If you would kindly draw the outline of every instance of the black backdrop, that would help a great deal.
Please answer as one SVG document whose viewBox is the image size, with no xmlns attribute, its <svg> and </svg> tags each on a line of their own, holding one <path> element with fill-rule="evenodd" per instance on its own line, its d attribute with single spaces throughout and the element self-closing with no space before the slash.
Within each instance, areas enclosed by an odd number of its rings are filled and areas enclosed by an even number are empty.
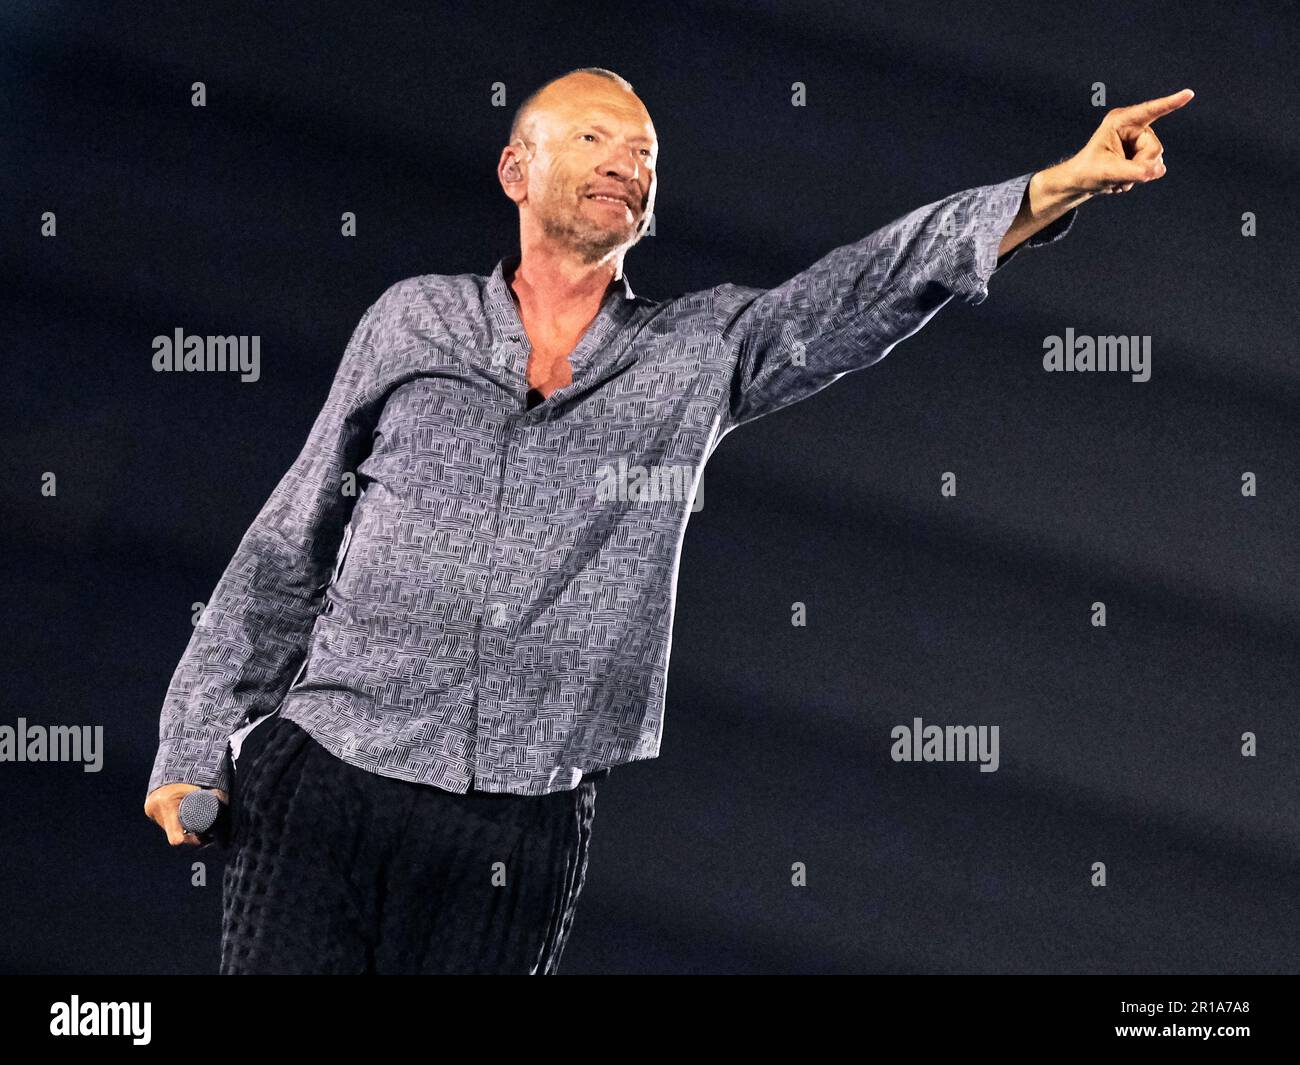
<svg viewBox="0 0 1300 1065">
<path fill-rule="evenodd" d="M 389 283 L 417 273 L 486 272 L 517 241 L 516 216 L 493 176 L 513 105 L 544 79 L 580 65 L 607 65 L 629 78 L 653 115 L 662 145 L 656 232 L 627 257 L 636 292 L 659 298 L 728 281 L 768 287 L 916 205 L 1047 165 L 1080 147 L 1102 115 L 1089 96 L 1102 81 L 1112 106 L 1194 87 L 1194 103 L 1159 125 L 1170 173 L 1152 187 L 1087 204 L 1064 242 L 1024 254 L 995 277 L 982 307 L 951 306 L 883 362 L 730 436 L 710 462 L 684 545 L 662 757 L 613 771 L 598 798 L 590 867 L 564 972 L 1274 972 L 1300 964 L 1296 703 L 1300 619 L 1294 268 L 1299 22 L 1291 5 L 733 2 L 664 5 L 5 4 L 0 20 L 3 67 L 4 589 L 2 723 L 103 724 L 105 766 L 0 764 L 2 967 L 9 972 L 214 972 L 217 963 L 221 865 L 190 887 L 191 850 L 173 851 L 141 812 L 165 686 L 190 634 L 191 604 L 206 599 L 246 527 L 302 445 L 356 319 Z M 176 328 L 262 336 L 263 380 L 151 371 L 151 337 Z M 1042 338 L 1065 330 L 1152 336 L 1153 379 L 1042 372 Z M 999 725 L 1002 768 L 893 763 L 888 731 L 911 720 Z M 939 497 L 943 470 L 959 473 L 959 497 Z M 355 240 L 338 235 L 344 210 L 360 219 Z M 190 107 L 191 82 L 207 83 L 208 107 Z M 789 885 L 793 861 L 808 863 L 808 887 Z M 57 213 L 58 237 L 39 235 L 42 212 Z M 1108 604 L 1106 629 L 1088 624 L 1095 600 Z M 1090 886 L 1092 862 L 1107 863 L 1108 887 Z M 794 601 L 808 604 L 808 627 L 790 626 Z M 39 494 L 43 472 L 58 473 L 57 497 Z M 1258 475 L 1258 497 L 1240 494 L 1242 472 Z M 807 84 L 808 107 L 790 106 L 794 81 Z M 493 82 L 506 84 L 508 108 L 490 106 Z M 1245 731 L 1258 735 L 1258 756 L 1240 756 Z"/>
</svg>

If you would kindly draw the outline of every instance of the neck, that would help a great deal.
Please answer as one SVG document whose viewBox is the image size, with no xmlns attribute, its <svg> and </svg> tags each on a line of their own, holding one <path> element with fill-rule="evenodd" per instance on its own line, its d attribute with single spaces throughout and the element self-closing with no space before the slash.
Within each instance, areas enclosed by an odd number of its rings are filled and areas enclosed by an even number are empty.
<svg viewBox="0 0 1300 1065">
<path fill-rule="evenodd" d="M 522 250 L 513 270 L 507 269 L 507 283 L 518 303 L 542 320 L 556 321 L 572 317 L 591 317 L 598 311 L 610 289 L 622 276 L 622 250 L 594 263 L 585 262 L 572 250 L 521 241 Z"/>
</svg>

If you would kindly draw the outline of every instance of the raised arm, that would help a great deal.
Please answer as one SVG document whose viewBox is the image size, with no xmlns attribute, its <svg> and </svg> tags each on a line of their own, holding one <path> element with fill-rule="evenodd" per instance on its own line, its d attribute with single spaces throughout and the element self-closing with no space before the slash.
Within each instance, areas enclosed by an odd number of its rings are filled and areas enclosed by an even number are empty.
<svg viewBox="0 0 1300 1065">
<path fill-rule="evenodd" d="M 1192 97 L 1190 90 L 1109 113 L 1080 153 L 1046 170 L 959 192 L 917 209 L 854 243 L 837 248 L 791 279 L 768 291 L 726 283 L 712 289 L 712 319 L 731 365 L 731 394 L 723 432 L 814 394 L 846 373 L 873 365 L 904 339 L 916 332 L 955 295 L 974 305 L 985 300 L 990 277 L 1022 248 L 1042 245 L 1063 237 L 1073 223 L 1075 208 L 1096 193 L 1123 191 L 1164 175 L 1163 148 L 1150 128 L 1151 121 L 1184 105 Z"/>
<path fill-rule="evenodd" d="M 986 298 L 988 281 L 994 271 L 1019 253 L 1016 247 L 999 261 L 998 246 L 1017 214 L 1032 175 L 1026 174 L 1001 183 L 965 190 L 915 210 L 859 240 L 836 249 L 779 286 L 765 291 L 727 283 L 713 289 L 713 319 L 731 363 L 731 394 L 723 432 L 806 398 L 849 372 L 870 366 L 885 356 L 897 343 L 916 332 L 955 295 L 975 304 Z M 1026 247 L 1044 244 L 1063 236 L 1074 222 L 1072 210 L 1024 242 Z"/>
</svg>

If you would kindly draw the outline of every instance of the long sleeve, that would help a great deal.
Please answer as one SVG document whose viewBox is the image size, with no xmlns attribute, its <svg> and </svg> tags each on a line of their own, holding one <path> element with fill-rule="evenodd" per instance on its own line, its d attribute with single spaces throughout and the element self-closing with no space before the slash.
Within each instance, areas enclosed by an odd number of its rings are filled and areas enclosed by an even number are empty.
<svg viewBox="0 0 1300 1065">
<path fill-rule="evenodd" d="M 375 416 L 374 399 L 366 395 L 390 289 L 361 317 L 338 367 L 329 395 L 298 457 L 256 516 L 215 588 L 169 684 L 160 720 L 160 742 L 149 783 L 149 791 L 168 783 L 181 782 L 228 789 L 230 780 L 226 745 L 230 734 L 250 719 L 277 708 L 302 660 L 329 575 L 356 497 L 344 490 L 344 474 L 355 469 L 368 453 Z"/>
<path fill-rule="evenodd" d="M 998 260 L 998 247 L 1019 209 L 1032 173 L 996 184 L 964 190 L 913 211 L 856 242 L 838 248 L 778 287 L 766 291 L 727 283 L 714 289 L 713 319 L 734 366 L 728 412 L 724 418 L 723 432 L 812 395 L 848 372 L 870 366 L 885 356 L 895 344 L 916 332 L 955 295 L 975 305 L 986 299 L 989 277 L 1025 247 L 1041 246 L 1065 235 L 1074 222 L 1073 209 Z"/>
</svg>

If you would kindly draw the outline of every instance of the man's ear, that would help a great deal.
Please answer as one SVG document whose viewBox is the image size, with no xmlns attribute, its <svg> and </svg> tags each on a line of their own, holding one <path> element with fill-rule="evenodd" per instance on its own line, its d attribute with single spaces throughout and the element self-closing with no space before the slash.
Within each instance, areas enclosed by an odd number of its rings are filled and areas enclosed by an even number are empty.
<svg viewBox="0 0 1300 1065">
<path fill-rule="evenodd" d="M 523 180 L 523 171 L 518 157 L 512 154 L 510 161 L 506 166 L 503 176 L 510 181 Z M 507 150 L 513 149 L 517 143 L 525 152 L 531 160 L 531 155 L 525 142 L 521 139 L 517 139 L 508 146 Z"/>
<path fill-rule="evenodd" d="M 503 150 L 503 157 L 500 173 L 500 177 L 505 187 L 506 194 L 517 202 L 521 199 L 525 189 L 526 172 L 523 163 L 516 155 L 516 150 L 513 143 Z"/>
</svg>

